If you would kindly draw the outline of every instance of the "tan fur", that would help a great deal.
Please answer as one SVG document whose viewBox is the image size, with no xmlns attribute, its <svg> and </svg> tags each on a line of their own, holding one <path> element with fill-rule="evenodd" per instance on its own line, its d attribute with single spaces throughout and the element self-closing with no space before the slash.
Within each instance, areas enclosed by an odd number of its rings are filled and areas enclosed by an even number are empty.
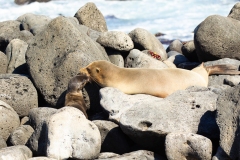
<svg viewBox="0 0 240 160">
<path fill-rule="evenodd" d="M 102 87 L 113 87 L 118 89 L 127 94 L 147 94 L 163 98 L 169 95 L 178 90 L 183 90 L 190 86 L 200 86 L 207 87 L 208 83 L 208 76 L 209 74 L 203 64 L 197 67 L 190 71 L 189 70 L 174 68 L 160 69 L 126 68 L 120 68 L 113 64 L 107 61 L 95 61 L 84 68 L 80 69 L 80 73 L 85 74 L 90 77 L 90 79 L 98 83 Z"/>
<path fill-rule="evenodd" d="M 86 112 L 87 108 L 82 94 L 82 90 L 85 85 L 89 80 L 89 78 L 87 76 L 83 75 L 78 75 L 74 77 L 69 81 L 67 93 L 65 97 L 65 106 L 71 106 L 77 108 L 83 112 L 86 117 L 87 119 L 88 117 Z"/>
</svg>

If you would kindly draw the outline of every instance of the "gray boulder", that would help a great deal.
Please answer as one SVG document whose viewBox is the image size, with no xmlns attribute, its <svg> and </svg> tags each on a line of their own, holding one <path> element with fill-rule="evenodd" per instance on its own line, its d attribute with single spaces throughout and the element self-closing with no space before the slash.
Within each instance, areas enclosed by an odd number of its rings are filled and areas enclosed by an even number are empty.
<svg viewBox="0 0 240 160">
<path fill-rule="evenodd" d="M 168 52 L 168 55 L 172 55 L 170 56 L 169 56 L 167 60 L 173 63 L 177 66 L 182 63 L 189 62 L 189 61 L 185 56 L 175 51 L 172 51 Z M 176 52 L 175 54 L 171 52 Z"/>
<path fill-rule="evenodd" d="M 98 127 L 101 135 L 101 152 L 111 152 L 119 154 L 123 154 L 129 152 L 130 152 L 130 148 L 133 143 L 127 136 L 123 133 L 118 125 L 110 121 L 96 120 L 92 122 Z"/>
<path fill-rule="evenodd" d="M 69 158 L 78 159 L 93 159 L 97 157 L 100 152 L 101 146 L 101 136 L 99 131 L 96 125 L 87 119 L 85 117 L 83 113 L 79 110 L 73 107 L 64 107 L 59 109 L 55 114 L 51 116 L 47 124 L 48 136 L 47 157 L 59 159 L 65 159 Z"/>
<path fill-rule="evenodd" d="M 8 63 L 6 54 L 4 54 L 4 53 L 0 51 L 0 61 L 1 59 L 0 68 L 0 74 L 5 74 L 7 71 Z"/>
<path fill-rule="evenodd" d="M 230 12 L 228 16 L 228 17 L 238 20 L 240 20 L 240 2 L 237 2 L 233 7 Z"/>
<path fill-rule="evenodd" d="M 25 145 L 33 133 L 34 132 L 33 128 L 29 125 L 21 125 L 12 132 L 9 139 L 10 144 L 15 146 L 18 145 Z"/>
<path fill-rule="evenodd" d="M 219 138 L 219 131 L 215 119 L 215 115 L 217 95 L 206 88 L 200 88 L 192 87 L 186 90 L 178 91 L 163 99 L 147 95 L 127 95 L 114 88 L 107 87 L 100 90 L 101 97 L 101 105 L 109 112 L 110 118 L 115 118 L 117 121 L 120 116 L 119 124 L 122 130 L 126 134 L 136 143 L 157 152 L 163 150 L 164 146 L 164 139 L 167 134 L 173 132 L 182 132 L 197 133 L 212 138 Z"/>
<path fill-rule="evenodd" d="M 0 134 L 0 149 L 7 147 L 7 143 L 6 142 Z"/>
<path fill-rule="evenodd" d="M 25 30 L 30 31 L 33 35 L 37 35 L 35 34 L 40 33 L 51 20 L 51 18 L 47 16 L 42 15 L 38 15 L 31 13 L 27 13 L 17 18 L 17 22 L 18 20 L 21 24 L 21 27 Z"/>
<path fill-rule="evenodd" d="M 167 59 L 167 55 L 165 49 L 159 40 L 152 34 L 146 30 L 141 28 L 137 28 L 135 29 L 129 33 L 129 35 L 134 43 L 134 47 L 135 49 L 139 49 L 140 51 L 145 50 L 150 50 L 160 55 L 162 60 L 166 60 Z"/>
<path fill-rule="evenodd" d="M 0 122 L 0 134 L 5 141 L 7 140 L 9 136 L 20 124 L 20 120 L 18 115 L 11 106 L 3 101 L 0 100 L 0 107 L 1 111 Z"/>
<path fill-rule="evenodd" d="M 74 17 L 76 17 L 78 19 L 79 23 L 84 25 L 92 29 L 97 31 L 104 32 L 108 31 L 105 19 L 104 18 L 104 17 L 100 11 L 93 2 L 88 2 L 82 7 L 78 10 Z"/>
<path fill-rule="evenodd" d="M 30 110 L 29 115 L 29 121 L 31 126 L 34 130 L 34 132 L 29 139 L 26 145 L 32 150 L 34 156 L 46 156 L 47 140 L 47 124 L 46 124 L 50 116 L 57 112 L 57 109 L 46 107 L 38 107 L 40 108 L 35 108 Z"/>
<path fill-rule="evenodd" d="M 120 155 L 115 153 L 109 152 L 103 152 L 99 154 L 98 159 L 106 159 L 116 157 Z"/>
<path fill-rule="evenodd" d="M 12 20 L 11 20 L 9 21 L 0 22 L 0 51 L 4 52 L 9 42 L 14 39 L 18 39 L 22 40 L 26 42 L 34 36 L 28 31 L 24 30 L 20 30 L 20 22 Z"/>
<path fill-rule="evenodd" d="M 168 68 L 168 66 L 164 63 L 163 62 L 158 60 L 151 57 L 146 54 L 145 54 L 137 49 L 133 49 L 133 51 L 132 49 L 127 57 L 126 57 L 124 66 L 127 68 Z"/>
<path fill-rule="evenodd" d="M 208 86 L 211 87 L 209 86 L 222 85 L 227 85 L 231 86 L 238 85 L 238 84 L 240 80 L 240 75 L 212 75 L 210 76 L 209 77 L 209 81 Z"/>
<path fill-rule="evenodd" d="M 6 54 L 8 62 L 7 73 L 18 73 L 27 74 L 28 72 L 26 64 L 25 55 L 27 50 L 28 44 L 25 42 L 21 40 L 17 39 L 13 39 L 8 45 L 6 49 Z"/>
<path fill-rule="evenodd" d="M 174 41 L 170 43 L 170 44 L 166 50 L 166 52 L 175 51 L 182 54 L 182 49 L 183 43 L 179 40 L 174 40 Z"/>
<path fill-rule="evenodd" d="M 25 76 L 14 74 L 1 74 L 0 77 L 0 100 L 4 101 L 10 105 L 17 112 L 20 117 L 28 115 L 30 109 L 38 107 L 38 99 L 37 92 L 31 81 Z"/>
<path fill-rule="evenodd" d="M 16 146 L 8 147 L 0 149 L 0 154 L 1 160 L 29 160 L 27 159 L 32 158 L 32 154 L 31 150 L 27 147 L 23 145 L 20 145 Z"/>
<path fill-rule="evenodd" d="M 222 58 L 224 59 L 221 59 L 213 61 L 204 62 L 205 67 L 206 66 L 219 65 L 232 65 L 236 66 L 237 69 L 240 65 L 240 61 L 235 59 L 226 58 Z"/>
<path fill-rule="evenodd" d="M 239 84 L 238 86 L 230 88 L 226 90 L 220 95 L 217 101 L 217 109 L 216 120 L 220 130 L 220 145 L 221 147 L 228 156 L 232 159 L 237 159 L 240 157 L 239 152 L 239 140 L 240 142 L 239 123 L 240 103 L 239 104 L 240 86 Z"/>
<path fill-rule="evenodd" d="M 186 42 L 185 42 L 182 47 L 182 54 L 191 61 L 195 62 L 199 62 L 198 57 L 196 51 L 195 45 L 193 40 L 190 41 Z"/>
<path fill-rule="evenodd" d="M 108 31 L 103 33 L 98 37 L 97 42 L 101 44 L 102 46 L 107 47 L 121 51 L 130 51 L 134 47 L 132 39 L 126 33 L 119 31 Z"/>
<path fill-rule="evenodd" d="M 107 54 L 98 48 L 97 43 L 95 42 L 84 33 L 77 29 L 73 23 L 68 19 L 61 16 L 52 20 L 48 25 L 44 31 L 39 34 L 35 35 L 30 44 L 26 54 L 26 61 L 30 71 L 30 73 L 36 86 L 39 90 L 46 102 L 53 106 L 55 106 L 61 94 L 67 89 L 67 85 L 70 78 L 77 74 L 80 68 L 87 66 L 91 62 L 98 60 L 109 60 Z"/>
<path fill-rule="evenodd" d="M 228 17 L 224 17 L 217 15 L 213 15 L 208 17 L 199 25 L 195 31 L 194 38 L 194 42 L 199 60 L 204 62 L 206 61 L 210 61 L 219 59 L 224 58 L 231 58 L 235 59 L 240 60 L 240 55 L 238 51 L 239 51 L 240 47 L 239 45 L 240 41 L 240 37 L 238 33 L 239 32 L 238 28 L 240 28 L 240 21 Z"/>
<path fill-rule="evenodd" d="M 166 140 L 165 142 L 167 159 L 169 160 L 173 160 L 180 159 L 178 160 L 192 159 L 211 160 L 212 150 L 212 144 L 211 140 L 207 138 L 200 135 L 195 134 L 191 133 L 171 133 L 166 136 Z"/>
</svg>

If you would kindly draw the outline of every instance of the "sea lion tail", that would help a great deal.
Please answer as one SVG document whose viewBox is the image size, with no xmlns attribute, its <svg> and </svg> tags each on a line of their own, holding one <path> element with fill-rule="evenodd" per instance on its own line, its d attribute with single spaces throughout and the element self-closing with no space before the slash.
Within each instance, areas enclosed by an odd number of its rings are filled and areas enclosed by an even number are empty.
<svg viewBox="0 0 240 160">
<path fill-rule="evenodd" d="M 228 75 L 236 75 L 240 74 L 240 71 L 238 71 L 239 68 L 237 66 L 233 65 L 215 65 L 211 66 L 207 66 L 205 67 L 209 75 L 215 75 L 213 74 L 217 75 L 220 74 L 225 75 L 223 74 Z"/>
</svg>

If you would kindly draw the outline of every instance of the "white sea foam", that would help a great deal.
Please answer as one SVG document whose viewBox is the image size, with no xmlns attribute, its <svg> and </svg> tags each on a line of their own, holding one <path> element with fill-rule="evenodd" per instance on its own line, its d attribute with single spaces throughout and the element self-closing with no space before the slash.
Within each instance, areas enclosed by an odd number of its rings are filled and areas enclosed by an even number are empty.
<svg viewBox="0 0 240 160">
<path fill-rule="evenodd" d="M 93 1 L 106 18 L 108 16 L 110 17 L 106 19 L 109 30 L 119 30 L 127 33 L 134 29 L 139 27 L 147 30 L 154 34 L 158 32 L 165 33 L 164 39 L 174 39 L 189 40 L 194 38 L 192 32 L 197 25 L 204 20 L 207 16 L 215 14 L 227 16 L 233 6 L 237 2 L 234 0 L 175 0 L 170 1 L 164 0 L 146 0 L 124 1 L 91 0 Z M 91 2 L 87 0 L 53 0 L 47 3 L 40 3 L 36 2 L 20 6 L 14 4 L 13 0 L 0 0 L 0 21 L 13 20 L 26 13 L 32 13 L 42 15 L 46 15 L 52 18 L 54 18 L 60 15 L 69 16 L 74 16 L 78 9 L 88 2 Z M 115 18 L 109 16 L 113 14 Z"/>
</svg>

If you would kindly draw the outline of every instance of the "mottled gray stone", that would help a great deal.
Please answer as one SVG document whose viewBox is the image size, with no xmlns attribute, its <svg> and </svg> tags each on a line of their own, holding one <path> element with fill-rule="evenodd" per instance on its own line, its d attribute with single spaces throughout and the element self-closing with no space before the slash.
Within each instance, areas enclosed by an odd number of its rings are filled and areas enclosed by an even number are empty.
<svg viewBox="0 0 240 160">
<path fill-rule="evenodd" d="M 69 158 L 78 159 L 93 159 L 97 157 L 100 152 L 101 146 L 101 136 L 99 131 L 96 125 L 92 122 L 87 119 L 81 111 L 73 107 L 64 107 L 60 109 L 55 113 L 51 116 L 47 124 L 48 136 L 47 157 L 59 159 L 65 159 Z"/>
<path fill-rule="evenodd" d="M 148 31 L 144 29 L 140 28 L 137 28 L 135 29 L 129 33 L 129 35 L 134 43 L 134 47 L 135 49 L 144 50 L 150 50 L 160 55 L 162 60 L 166 60 L 167 59 L 167 55 L 165 49 L 159 40 L 152 34 Z"/>
<path fill-rule="evenodd" d="M 240 75 L 213 75 L 209 76 L 209 79 L 208 86 L 221 85 L 228 85 L 232 86 L 237 84 L 240 79 Z M 233 80 L 236 82 L 231 81 Z"/>
<path fill-rule="evenodd" d="M 238 20 L 240 20 L 240 2 L 237 2 L 233 7 L 230 12 L 228 16 L 228 17 Z"/>
<path fill-rule="evenodd" d="M 20 145 L 16 146 L 8 147 L 0 149 L 0 154 L 1 160 L 29 160 L 27 159 L 32 158 L 32 154 L 31 150 L 27 147 L 23 145 Z"/>
<path fill-rule="evenodd" d="M 18 114 L 20 116 L 27 116 L 29 112 L 30 109 L 38 107 L 38 99 L 37 92 L 31 81 L 25 76 L 14 74 L 1 74 L 0 77 L 0 100 L 2 100 L 9 104 Z"/>
<path fill-rule="evenodd" d="M 213 15 L 208 17 L 199 25 L 195 31 L 194 38 L 194 42 L 199 60 L 204 62 L 206 61 L 210 61 L 219 59 L 224 58 L 231 58 L 240 60 L 240 56 L 239 52 L 240 48 L 239 43 L 240 45 L 240 36 L 239 31 L 240 25 L 240 21 L 227 17 L 225 17 L 217 15 Z"/>
<path fill-rule="evenodd" d="M 166 136 L 166 140 L 165 142 L 167 159 L 169 160 L 173 160 L 180 159 L 178 160 L 192 159 L 211 160 L 212 150 L 212 144 L 211 140 L 203 136 L 191 133 L 180 133 L 178 132 L 174 133 L 175 132 L 171 133 Z"/>
<path fill-rule="evenodd" d="M 107 47 L 121 51 L 129 51 L 134 48 L 133 42 L 129 36 L 129 35 L 123 32 L 119 31 L 108 31 L 103 33 L 98 37 L 97 42 L 104 46 L 105 47 Z"/>
<path fill-rule="evenodd" d="M 0 61 L 1 59 L 0 68 L 0 74 L 5 74 L 7 71 L 8 63 L 6 54 L 4 54 L 4 53 L 0 51 Z"/>
<path fill-rule="evenodd" d="M 68 81 L 74 76 L 78 73 L 79 69 L 86 66 L 90 63 L 97 60 L 109 60 L 109 59 L 105 51 L 100 49 L 97 43 L 90 38 L 83 32 L 82 32 L 67 18 L 61 16 L 54 19 L 49 23 L 44 31 L 34 36 L 30 44 L 26 54 L 26 61 L 30 71 L 31 76 L 34 82 L 40 93 L 49 105 L 55 106 L 59 98 L 67 88 Z"/>
<path fill-rule="evenodd" d="M 236 66 L 237 69 L 240 65 L 240 61 L 235 59 L 227 58 L 223 58 L 221 59 L 212 61 L 204 62 L 205 67 L 206 66 L 219 65 L 232 65 Z"/>
<path fill-rule="evenodd" d="M 193 40 L 190 41 L 187 42 L 186 41 L 182 47 L 182 54 L 191 61 L 195 62 L 199 62 L 196 51 L 195 45 Z"/>
<path fill-rule="evenodd" d="M 11 73 L 26 74 L 28 73 L 28 70 L 26 64 L 25 56 L 28 45 L 27 43 L 21 40 L 17 39 L 13 39 L 8 45 L 6 49 L 6 54 L 8 62 L 7 73 Z"/>
<path fill-rule="evenodd" d="M 158 60 L 151 57 L 146 54 L 145 54 L 137 49 L 133 49 L 133 51 L 132 49 L 127 57 L 126 57 L 124 66 L 127 68 L 168 68 L 168 66 L 164 63 L 163 62 Z"/>
<path fill-rule="evenodd" d="M 97 31 L 104 32 L 108 31 L 105 19 L 101 12 L 100 11 L 93 2 L 88 2 L 78 10 L 74 17 L 76 17 L 78 19 L 79 23 L 84 25 L 92 29 Z"/>
<path fill-rule="evenodd" d="M 10 141 L 11 145 L 15 145 L 13 146 L 20 145 L 25 145 L 29 139 L 31 135 L 32 135 L 34 131 L 32 127 L 29 125 L 22 125 L 17 128 L 11 133 L 9 141 Z"/>
<path fill-rule="evenodd" d="M 181 41 L 179 40 L 174 40 L 174 41 L 170 43 L 170 44 L 166 50 L 166 52 L 175 51 L 182 54 L 182 47 L 183 45 Z"/>
</svg>

